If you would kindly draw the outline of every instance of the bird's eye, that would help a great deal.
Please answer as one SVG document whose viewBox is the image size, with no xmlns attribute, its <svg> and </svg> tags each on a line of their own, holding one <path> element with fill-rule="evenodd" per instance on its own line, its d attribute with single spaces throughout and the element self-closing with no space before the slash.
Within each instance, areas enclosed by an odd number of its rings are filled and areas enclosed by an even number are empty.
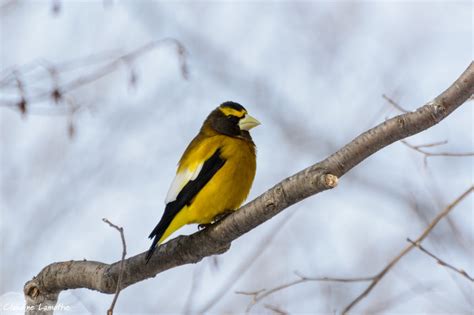
<svg viewBox="0 0 474 315">
<path fill-rule="evenodd" d="M 229 121 L 235 124 L 237 124 L 239 120 L 239 118 L 237 116 L 233 115 L 230 115 L 226 116 L 228 120 Z"/>
</svg>

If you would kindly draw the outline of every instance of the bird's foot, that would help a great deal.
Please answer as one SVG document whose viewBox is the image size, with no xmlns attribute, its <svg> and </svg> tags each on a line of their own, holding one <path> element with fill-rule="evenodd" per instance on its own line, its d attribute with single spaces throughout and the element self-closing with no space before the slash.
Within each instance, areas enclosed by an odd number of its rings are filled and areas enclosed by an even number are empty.
<svg viewBox="0 0 474 315">
<path fill-rule="evenodd" d="M 231 210 L 227 210 L 222 213 L 221 213 L 214 217 L 211 223 L 203 224 L 199 224 L 198 226 L 198 230 L 200 230 L 208 228 L 213 225 L 217 223 L 235 211 Z"/>
<path fill-rule="evenodd" d="M 222 213 L 221 213 L 214 217 L 213 221 L 213 225 L 214 224 L 222 220 L 234 212 L 233 210 L 227 210 Z"/>
<path fill-rule="evenodd" d="M 200 230 L 208 228 L 213 224 L 211 223 L 207 223 L 209 224 L 199 224 L 198 226 L 198 230 Z"/>
</svg>

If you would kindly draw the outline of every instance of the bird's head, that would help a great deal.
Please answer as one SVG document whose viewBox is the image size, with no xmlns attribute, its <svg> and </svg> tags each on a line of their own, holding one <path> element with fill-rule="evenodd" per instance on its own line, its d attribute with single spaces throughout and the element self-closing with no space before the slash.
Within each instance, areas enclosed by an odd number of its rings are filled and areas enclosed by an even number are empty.
<svg viewBox="0 0 474 315">
<path fill-rule="evenodd" d="M 250 138 L 249 130 L 261 124 L 258 120 L 248 114 L 245 108 L 240 104 L 233 102 L 225 102 L 218 107 L 209 115 L 203 126 L 207 126 L 211 128 L 216 132 L 230 136 L 237 137 Z"/>
</svg>

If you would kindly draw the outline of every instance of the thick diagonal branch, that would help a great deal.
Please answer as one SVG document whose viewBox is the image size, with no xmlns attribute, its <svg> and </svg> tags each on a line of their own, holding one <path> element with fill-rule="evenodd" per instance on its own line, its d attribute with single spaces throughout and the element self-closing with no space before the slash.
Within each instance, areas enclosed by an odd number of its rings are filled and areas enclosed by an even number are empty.
<svg viewBox="0 0 474 315">
<path fill-rule="evenodd" d="M 412 112 L 408 112 L 390 119 L 363 133 L 345 146 L 324 160 L 305 169 L 285 179 L 214 226 L 186 237 L 182 236 L 170 241 L 159 247 L 148 265 L 144 264 L 145 252 L 124 260 L 122 288 L 155 276 L 164 271 L 181 265 L 199 262 L 205 257 L 222 253 L 228 250 L 232 241 L 256 227 L 290 206 L 308 197 L 328 189 L 335 187 L 339 178 L 372 154 L 396 141 L 418 133 L 435 125 L 464 103 L 474 92 L 474 63 L 471 63 L 461 76 L 445 91 L 432 101 Z M 114 293 L 120 272 L 120 261 L 112 264 L 89 261 L 69 261 L 54 263 L 47 266 L 34 278 L 26 283 L 24 289 L 27 302 L 32 314 L 38 311 L 33 308 L 41 303 L 54 305 L 58 295 L 63 289 L 86 288 L 110 294 Z"/>
</svg>

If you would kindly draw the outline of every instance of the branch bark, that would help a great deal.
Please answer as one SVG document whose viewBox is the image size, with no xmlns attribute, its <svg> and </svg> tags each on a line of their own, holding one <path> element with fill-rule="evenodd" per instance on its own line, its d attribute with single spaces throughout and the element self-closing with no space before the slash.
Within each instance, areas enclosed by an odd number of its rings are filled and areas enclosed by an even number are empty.
<svg viewBox="0 0 474 315">
<path fill-rule="evenodd" d="M 432 101 L 412 112 L 408 112 L 390 119 L 363 133 L 339 150 L 324 160 L 309 167 L 285 179 L 214 226 L 188 236 L 180 236 L 160 246 L 147 266 L 144 262 L 145 252 L 124 260 L 124 270 L 121 285 L 122 289 L 172 268 L 186 264 L 197 263 L 205 257 L 226 252 L 230 247 L 232 241 L 256 227 L 290 206 L 308 197 L 336 186 L 338 179 L 371 155 L 394 142 L 418 133 L 433 126 L 445 118 L 474 94 L 474 63 L 472 63 L 451 86 Z M 110 264 L 92 261 L 70 261 L 53 263 L 47 266 L 35 277 L 24 285 L 24 291 L 27 304 L 26 314 L 52 314 L 52 311 L 43 311 L 41 305 L 55 305 L 60 292 L 67 289 L 86 288 L 109 294 L 115 293 L 121 268 L 121 261 Z"/>
</svg>

